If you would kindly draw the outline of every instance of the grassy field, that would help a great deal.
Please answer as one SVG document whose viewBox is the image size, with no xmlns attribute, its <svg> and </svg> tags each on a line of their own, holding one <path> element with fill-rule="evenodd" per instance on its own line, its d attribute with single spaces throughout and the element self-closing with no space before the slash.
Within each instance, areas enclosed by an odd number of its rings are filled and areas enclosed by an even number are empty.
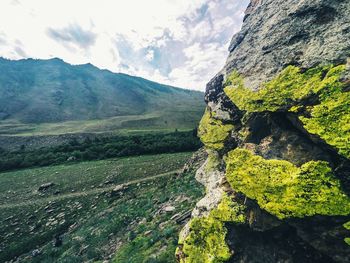
<svg viewBox="0 0 350 263">
<path fill-rule="evenodd" d="M 202 194 L 203 189 L 194 181 L 194 170 L 179 176 L 178 171 L 190 157 L 192 153 L 177 153 L 113 159 L 16 171 L 0 174 L 0 262 L 20 257 L 19 262 L 93 262 L 107 260 L 113 262 L 173 262 L 173 258 L 178 232 L 183 222 L 178 220 L 181 215 L 192 209 L 195 203 Z M 54 184 L 45 191 L 38 191 L 39 187 L 47 183 Z M 39 250 L 34 258 L 32 254 L 35 249 Z"/>
<path fill-rule="evenodd" d="M 147 133 L 157 131 L 169 132 L 176 129 L 181 130 L 191 130 L 197 126 L 204 110 L 204 107 L 193 110 L 174 112 L 175 111 L 166 112 L 166 111 L 147 114 L 114 117 L 103 119 L 76 121 L 70 121 L 55 123 L 23 123 L 12 120 L 0 121 L 0 135 L 30 136 L 47 135 L 58 135 L 72 133 L 105 133 L 120 134 Z"/>
</svg>

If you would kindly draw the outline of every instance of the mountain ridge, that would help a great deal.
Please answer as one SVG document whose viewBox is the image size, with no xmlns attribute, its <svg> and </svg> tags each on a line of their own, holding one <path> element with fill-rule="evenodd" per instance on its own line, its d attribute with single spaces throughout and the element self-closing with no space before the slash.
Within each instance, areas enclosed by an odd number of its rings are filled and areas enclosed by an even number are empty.
<svg viewBox="0 0 350 263">
<path fill-rule="evenodd" d="M 48 59 L 49 60 L 34 59 L 9 60 L 5 58 L 0 58 L 0 70 L 4 73 L 0 75 L 0 120 L 17 120 L 24 123 L 58 122 L 76 120 L 87 120 L 108 118 L 118 116 L 146 114 L 167 109 L 181 112 L 192 109 L 198 111 L 205 106 L 202 102 L 203 93 L 162 84 L 139 77 L 135 77 L 122 73 L 114 73 L 108 70 L 99 68 L 91 64 L 72 65 L 58 58 Z"/>
</svg>

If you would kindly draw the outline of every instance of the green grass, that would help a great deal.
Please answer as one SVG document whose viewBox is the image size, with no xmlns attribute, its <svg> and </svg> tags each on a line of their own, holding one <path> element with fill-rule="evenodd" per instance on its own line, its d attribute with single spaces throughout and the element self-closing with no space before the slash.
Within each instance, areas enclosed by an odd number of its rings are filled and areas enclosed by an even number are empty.
<svg viewBox="0 0 350 263">
<path fill-rule="evenodd" d="M 20 123 L 22 122 L 12 120 L 0 121 L 0 135 L 23 136 L 55 135 L 81 133 L 93 133 L 134 134 L 154 132 L 165 132 L 174 131 L 175 129 L 182 130 L 190 130 L 196 128 L 204 110 L 204 109 L 198 108 L 193 111 L 163 112 L 157 112 L 146 114 L 113 117 L 109 118 L 101 119 L 78 121 L 70 121 L 54 123 Z"/>
<path fill-rule="evenodd" d="M 176 154 L 148 155 L 136 157 L 129 157 L 97 161 L 79 163 L 71 165 L 65 165 L 53 166 L 42 168 L 28 169 L 5 173 L 0 173 L 0 205 L 6 204 L 10 198 L 12 204 L 22 201 L 31 200 L 37 196 L 36 191 L 40 185 L 50 182 L 56 184 L 55 189 L 59 190 L 62 194 L 74 191 L 83 191 L 92 187 L 99 187 L 100 184 L 104 184 L 108 180 L 115 184 L 119 184 L 160 173 L 164 173 L 178 169 L 187 160 L 191 153 L 180 153 Z"/>
<path fill-rule="evenodd" d="M 180 177 L 171 172 L 181 168 L 192 153 L 178 153 L 124 158 L 87 162 L 76 164 L 24 170 L 4 173 L 0 173 L 0 262 L 22 255 L 21 260 L 28 262 L 78 262 L 95 261 L 111 258 L 116 262 L 172 262 L 177 238 L 181 225 L 170 219 L 175 214 L 191 210 L 202 193 L 202 188 L 195 182 L 193 171 Z M 122 194 L 111 198 L 110 193 L 114 186 L 134 180 Z M 57 185 L 42 195 L 37 190 L 40 185 L 51 181 Z M 57 248 L 53 247 L 51 241 L 56 234 L 63 235 L 63 245 Z M 171 213 L 162 212 L 161 207 L 165 205 L 174 205 L 177 209 Z M 40 248 L 42 255 L 32 258 L 29 252 L 36 248 Z M 151 178 L 158 174 L 164 174 L 157 178 Z M 174 201 L 181 197 L 183 201 Z M 55 195 L 56 189 L 61 192 Z M 112 184 L 104 184 L 108 180 Z M 128 252 L 133 251 L 132 255 Z"/>
</svg>

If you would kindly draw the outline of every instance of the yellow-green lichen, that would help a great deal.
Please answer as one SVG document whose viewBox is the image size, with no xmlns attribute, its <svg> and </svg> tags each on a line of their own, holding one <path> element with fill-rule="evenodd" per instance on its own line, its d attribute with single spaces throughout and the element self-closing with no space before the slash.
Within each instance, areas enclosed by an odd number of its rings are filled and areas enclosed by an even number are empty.
<svg viewBox="0 0 350 263">
<path fill-rule="evenodd" d="M 221 150 L 224 146 L 225 141 L 228 137 L 230 132 L 234 126 L 230 124 L 225 124 L 220 120 L 215 119 L 214 113 L 207 109 L 206 110 L 199 125 L 198 134 L 201 140 L 208 149 Z"/>
<path fill-rule="evenodd" d="M 302 106 L 298 105 L 296 106 L 292 106 L 289 110 L 289 112 L 298 113 L 299 110 L 302 109 Z"/>
<path fill-rule="evenodd" d="M 250 112 L 276 111 L 288 108 L 288 109 L 295 105 L 303 99 L 308 97 L 334 85 L 339 85 L 339 78 L 341 74 L 345 69 L 345 65 L 335 66 L 331 66 L 315 67 L 303 73 L 298 67 L 293 66 L 289 66 L 282 71 L 278 76 L 269 82 L 265 83 L 259 90 L 255 92 L 243 86 L 243 78 L 236 72 L 231 73 L 224 89 L 225 92 L 232 101 L 241 109 Z"/>
<path fill-rule="evenodd" d="M 345 238 L 344 240 L 350 247 L 350 238 Z"/>
<path fill-rule="evenodd" d="M 321 103 L 313 107 L 310 111 L 312 117 L 306 117 L 300 116 L 300 119 L 303 123 L 306 130 L 311 133 L 319 136 L 328 144 L 336 147 L 340 154 L 350 159 L 350 92 L 342 92 L 340 88 L 333 90 L 326 96 L 321 97 Z"/>
<path fill-rule="evenodd" d="M 242 127 L 238 132 L 239 138 L 243 141 L 247 139 L 251 133 L 249 128 L 247 127 Z"/>
<path fill-rule="evenodd" d="M 334 176 L 327 162 L 321 161 L 311 161 L 306 163 L 300 167 L 298 167 L 287 161 L 281 160 L 267 160 L 244 149 L 236 149 L 228 153 L 225 159 L 226 165 L 226 177 L 232 188 L 244 194 L 248 197 L 257 201 L 260 207 L 281 219 L 293 217 L 301 217 L 317 215 L 350 215 L 350 199 L 341 189 L 340 183 Z"/>
<path fill-rule="evenodd" d="M 227 234 L 227 230 L 224 223 L 229 222 L 242 223 L 246 220 L 243 212 L 244 208 L 226 195 L 224 195 L 222 200 L 216 209 L 212 210 L 207 217 L 197 218 L 192 219 L 190 223 L 190 230 L 189 234 L 182 244 L 182 250 L 186 257 L 182 262 L 191 263 L 218 263 L 227 261 L 231 256 L 230 250 L 225 240 Z"/>
<path fill-rule="evenodd" d="M 220 159 L 218 153 L 216 151 L 212 150 L 208 149 L 210 150 L 207 150 L 208 154 L 208 158 L 206 163 L 205 170 L 206 172 L 210 172 L 218 169 L 220 165 Z"/>
<path fill-rule="evenodd" d="M 183 251 L 187 256 L 184 262 L 189 263 L 197 263 L 201 262 L 205 263 L 216 262 L 223 262 L 229 259 L 231 255 L 230 251 L 225 241 L 227 230 L 222 222 L 211 217 L 207 217 L 203 218 L 196 218 L 192 220 L 190 224 L 191 230 L 187 238 L 184 243 L 183 247 Z"/>
<path fill-rule="evenodd" d="M 336 148 L 344 156 L 350 158 L 350 92 L 344 91 L 344 85 L 340 80 L 342 74 L 346 69 L 345 65 L 335 66 L 331 66 L 316 67 L 303 72 L 298 68 L 294 66 L 290 66 L 285 69 L 273 80 L 265 84 L 256 92 L 244 87 L 242 77 L 235 71 L 229 76 L 224 89 L 229 98 L 242 110 L 249 112 L 278 111 L 288 111 L 299 114 L 299 118 L 308 132 L 317 135 L 330 145 Z M 316 105 L 307 105 L 307 98 L 313 97 L 320 102 Z M 303 115 L 298 111 L 304 107 L 309 115 Z"/>
<path fill-rule="evenodd" d="M 346 228 L 348 230 L 350 230 L 350 221 L 348 222 L 343 225 L 345 229 Z"/>
<path fill-rule="evenodd" d="M 244 206 L 239 204 L 236 202 L 232 201 L 232 199 L 225 194 L 224 194 L 222 199 L 218 207 L 210 212 L 210 216 L 223 222 L 225 222 L 244 223 L 245 221 Z"/>
<path fill-rule="evenodd" d="M 345 229 L 346 228 L 348 230 L 350 230 L 350 221 L 348 222 L 343 225 Z M 345 243 L 347 243 L 350 247 L 350 237 L 344 239 Z"/>
<path fill-rule="evenodd" d="M 241 109 L 250 112 L 275 111 L 294 106 L 293 105 L 293 101 L 295 103 L 308 96 L 313 93 L 317 92 L 321 86 L 322 81 L 322 77 L 325 71 L 329 70 L 332 67 L 319 67 L 311 69 L 304 73 L 301 73 L 300 69 L 294 66 L 290 66 L 285 69 L 273 80 L 265 84 L 256 92 L 244 87 L 242 79 L 236 72 L 232 72 L 231 80 L 234 76 L 240 80 L 236 82 L 241 84 L 239 85 L 236 84 L 227 86 L 223 89 L 230 99 Z M 228 83 L 236 83 L 233 80 Z"/>
</svg>

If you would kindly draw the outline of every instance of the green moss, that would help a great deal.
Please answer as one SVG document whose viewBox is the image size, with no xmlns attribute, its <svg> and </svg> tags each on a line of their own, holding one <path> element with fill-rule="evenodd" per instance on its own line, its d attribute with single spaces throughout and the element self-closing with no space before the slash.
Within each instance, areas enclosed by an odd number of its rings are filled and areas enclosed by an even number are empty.
<svg viewBox="0 0 350 263">
<path fill-rule="evenodd" d="M 347 230 L 350 230 L 350 221 L 346 223 L 343 225 Z M 350 237 L 349 238 L 345 238 L 344 240 L 346 244 L 347 243 L 350 247 Z"/>
<path fill-rule="evenodd" d="M 248 112 L 279 111 L 288 111 L 299 114 L 299 118 L 308 132 L 320 136 L 325 142 L 334 147 L 344 156 L 350 158 L 350 92 L 344 92 L 344 85 L 340 80 L 342 74 L 345 70 L 345 65 L 335 66 L 331 66 L 316 67 L 303 72 L 299 68 L 292 66 L 287 67 L 273 80 L 265 84 L 256 92 L 244 87 L 242 77 L 236 72 L 231 73 L 226 83 L 225 92 L 228 96 L 240 109 Z M 306 107 L 309 112 L 307 116 L 300 115 L 299 110 L 302 109 L 307 98 L 313 96 L 317 96 L 319 103 L 318 105 Z"/>
<path fill-rule="evenodd" d="M 339 87 L 339 78 L 341 74 L 345 69 L 345 65 L 335 66 L 331 66 L 315 67 L 303 73 L 300 69 L 294 66 L 289 66 L 282 71 L 278 76 L 269 82 L 264 84 L 257 92 L 252 91 L 244 86 L 242 77 L 236 72 L 231 73 L 225 85 L 224 91 L 233 102 L 241 109 L 250 112 L 275 111 L 289 109 L 294 106 L 302 100 L 313 94 L 317 94 L 321 91 L 331 88 L 335 86 Z"/>
<path fill-rule="evenodd" d="M 350 247 L 350 238 L 345 238 L 344 240 Z"/>
<path fill-rule="evenodd" d="M 303 108 L 303 107 L 299 105 L 297 106 L 293 106 L 288 110 L 291 112 L 296 113 L 300 112 L 298 111 Z"/>
<path fill-rule="evenodd" d="M 303 123 L 306 130 L 311 133 L 319 136 L 328 144 L 336 147 L 340 154 L 350 159 L 350 92 L 341 92 L 341 90 L 334 90 L 326 96 L 325 94 L 321 99 L 321 103 L 311 108 L 310 112 L 312 117 L 306 117 L 300 116 L 300 119 Z"/>
<path fill-rule="evenodd" d="M 233 201 L 226 195 L 224 195 L 222 200 L 218 207 L 210 212 L 209 216 L 200 218 L 194 218 L 190 223 L 190 232 L 183 244 L 182 250 L 185 254 L 187 256 L 185 262 L 188 263 L 218 263 L 227 261 L 232 256 L 229 248 L 225 241 L 227 230 L 225 226 L 225 222 L 243 223 L 245 220 L 244 211 L 244 207 Z"/>
<path fill-rule="evenodd" d="M 184 242 L 183 251 L 189 257 L 185 258 L 187 263 L 197 263 L 201 262 L 205 263 L 214 262 L 223 262 L 229 259 L 231 255 L 228 247 L 225 241 L 227 230 L 222 222 L 212 217 L 208 217 L 206 218 L 196 218 L 191 221 L 190 225 L 191 231 L 188 237 Z"/>
<path fill-rule="evenodd" d="M 223 222 L 225 222 L 244 223 L 245 221 L 244 206 L 239 204 L 236 202 L 232 201 L 232 199 L 225 194 L 224 195 L 218 207 L 210 212 L 210 217 L 212 217 Z"/>
<path fill-rule="evenodd" d="M 285 108 L 289 108 L 293 106 L 293 103 L 297 103 L 297 102 L 313 93 L 317 92 L 321 86 L 322 80 L 322 75 L 332 67 L 319 67 L 311 69 L 304 73 L 301 73 L 300 69 L 293 66 L 289 66 L 280 73 L 276 78 L 269 82 L 264 84 L 263 87 L 256 92 L 244 87 L 242 79 L 235 71 L 228 79 L 237 78 L 239 79 L 236 81 L 228 81 L 234 85 L 227 85 L 224 89 L 225 92 L 232 101 L 241 109 L 250 112 L 277 111 Z"/>
<path fill-rule="evenodd" d="M 348 215 L 350 212 L 350 199 L 341 189 L 340 183 L 334 176 L 327 162 L 321 161 L 311 161 L 303 165 L 299 168 L 291 163 L 283 160 L 267 160 L 248 151 L 243 149 L 236 149 L 228 153 L 225 159 L 227 167 L 226 171 L 226 176 L 231 186 L 236 190 L 243 193 L 248 197 L 257 201 L 260 207 L 281 219 L 292 217 L 299 217 L 312 216 L 317 214 L 322 215 Z"/>
<path fill-rule="evenodd" d="M 350 230 L 350 221 L 348 222 L 343 225 L 345 229 L 346 228 L 348 230 Z"/>
<path fill-rule="evenodd" d="M 216 151 L 212 150 L 208 149 L 210 150 L 207 150 L 208 154 L 208 159 L 206 164 L 205 169 L 206 172 L 210 172 L 216 170 L 217 170 L 220 165 L 220 159 L 218 153 Z"/>
<path fill-rule="evenodd" d="M 214 113 L 207 109 L 206 110 L 203 117 L 199 125 L 198 134 L 201 140 L 205 145 L 208 149 L 221 150 L 224 146 L 225 141 L 228 137 L 230 132 L 234 126 L 229 124 L 225 124 L 221 121 L 214 118 Z"/>
<path fill-rule="evenodd" d="M 237 135 L 238 133 L 238 138 L 243 141 L 245 141 L 251 134 L 250 129 L 247 127 L 243 127 L 238 131 Z M 246 120 L 242 120 L 242 122 L 244 121 Z"/>
</svg>

